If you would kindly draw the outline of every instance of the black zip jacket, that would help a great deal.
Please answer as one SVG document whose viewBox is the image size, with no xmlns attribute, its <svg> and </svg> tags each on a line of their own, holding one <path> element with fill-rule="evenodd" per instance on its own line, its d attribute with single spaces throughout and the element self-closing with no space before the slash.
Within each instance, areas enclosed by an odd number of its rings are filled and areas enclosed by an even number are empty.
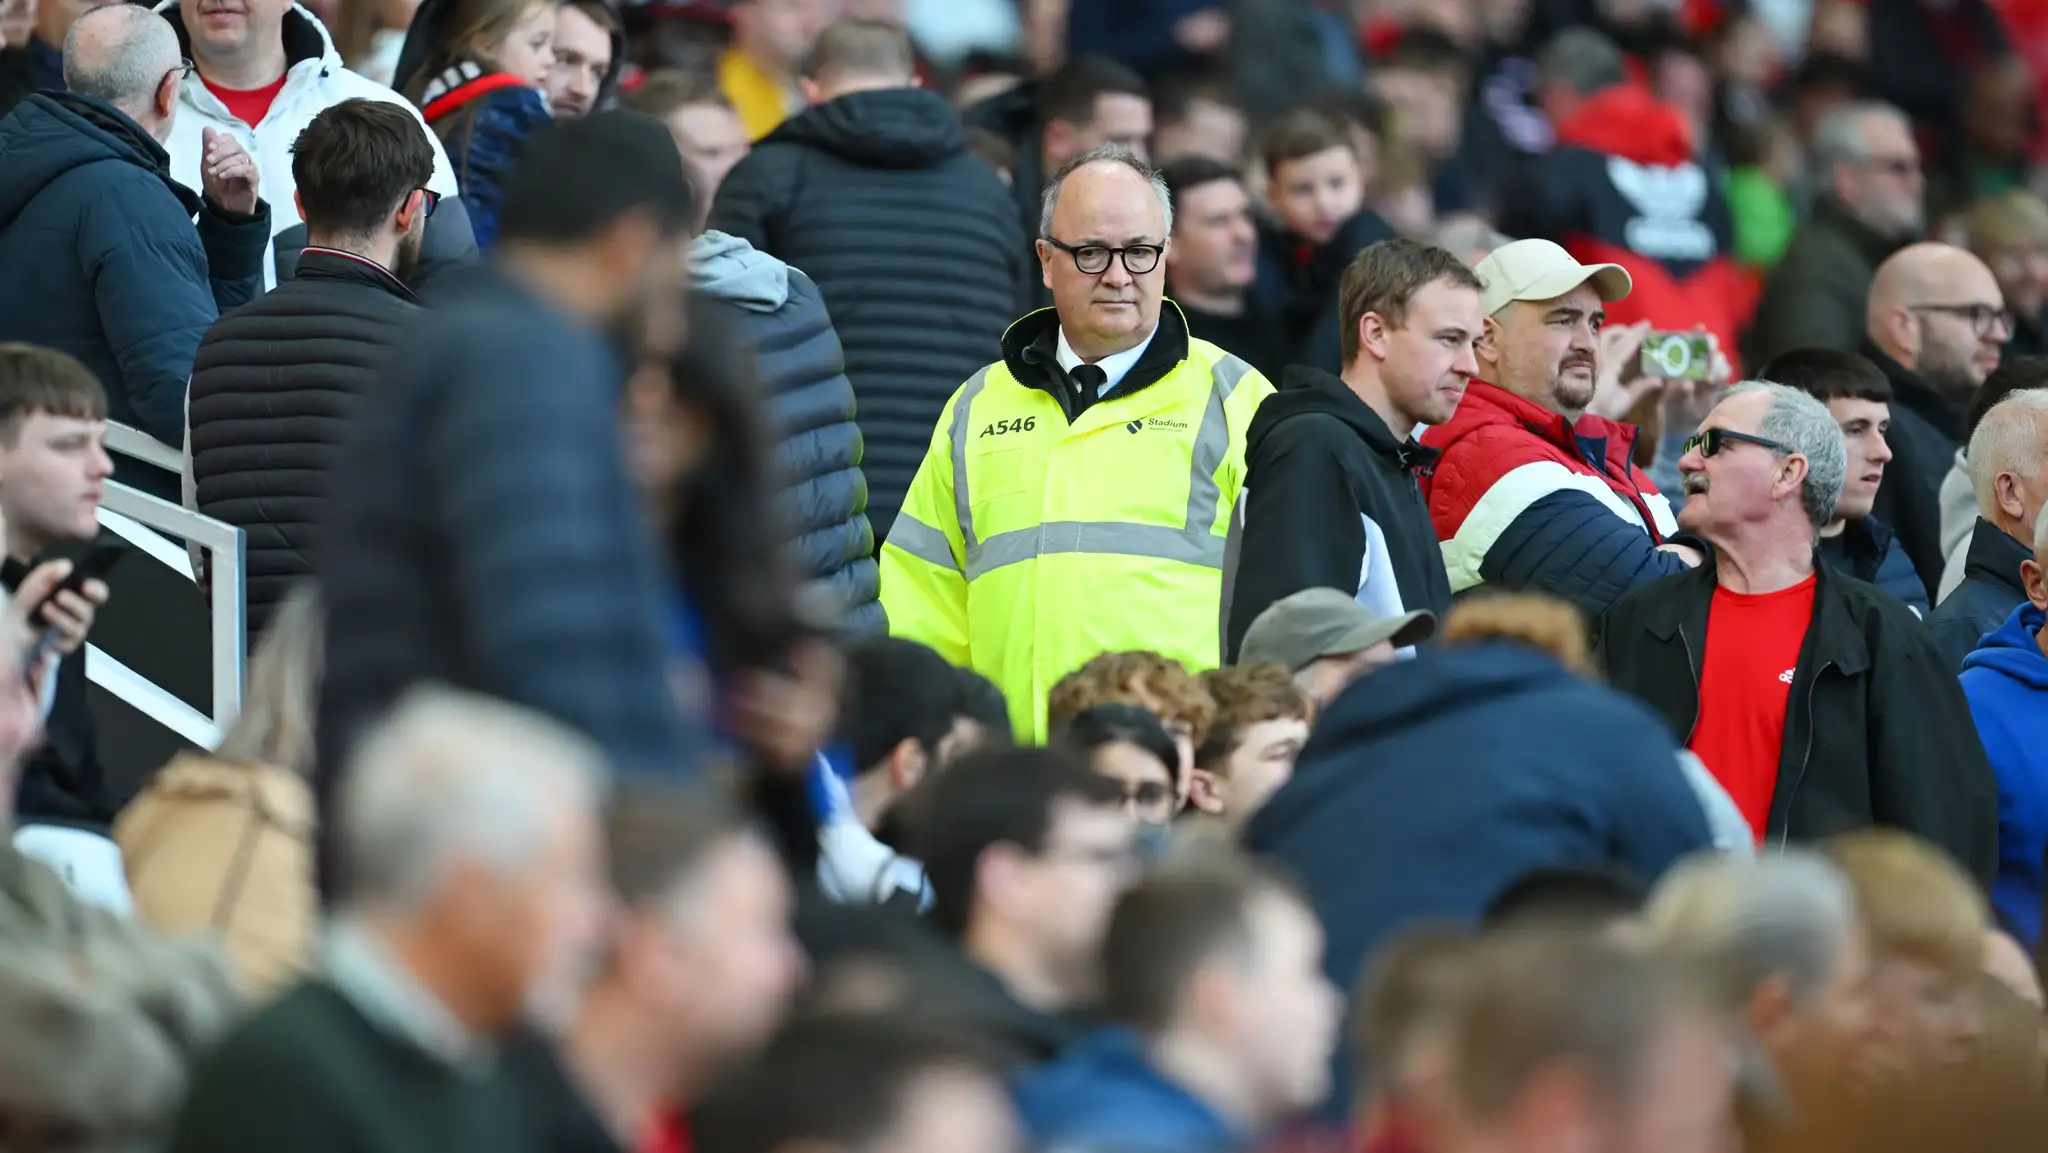
<svg viewBox="0 0 2048 1153">
<path fill-rule="evenodd" d="M 1938 393 L 1935 388 L 1866 341 L 1860 352 L 1883 371 L 1894 393 L 1890 408 L 1892 423 L 1886 439 L 1894 455 L 1885 473 L 1872 514 L 1892 527 L 1932 599 L 1938 591 L 1946 557 L 1940 543 L 1940 486 L 1952 468 L 1956 453 L 1969 437 L 1962 407 Z"/>
<path fill-rule="evenodd" d="M 1872 824 L 1902 828 L 1943 848 L 1988 887 L 1998 864 L 1998 791 L 1959 682 L 1929 632 L 1896 598 L 1818 563 L 1813 618 L 1800 652 L 1788 701 L 1778 781 L 1766 832 L 1769 841 L 1809 841 Z M 1717 579 L 1712 557 L 1701 567 L 1636 588 L 1616 602 L 1606 615 L 1599 646 L 1610 683 L 1648 703 L 1688 743 L 1697 719 L 1708 619 Z"/>
<path fill-rule="evenodd" d="M 1414 472 L 1435 462 L 1436 451 L 1395 437 L 1381 418 L 1336 375 L 1297 365 L 1284 372 L 1278 391 L 1261 406 L 1246 434 L 1247 478 L 1231 527 L 1224 580 L 1223 623 L 1231 660 L 1255 616 L 1280 599 L 1309 587 L 1332 587 L 1356 593 L 1361 603 L 1386 616 L 1424 608 L 1441 615 L 1449 609 L 1451 593 L 1440 546 Z"/>
<path fill-rule="evenodd" d="M 1998 629 L 2027 596 L 2019 566 L 2033 557 L 2032 549 L 1981 517 L 1975 523 L 1966 556 L 1964 578 L 1927 620 L 1936 642 L 1948 659 L 1950 668 L 1959 673 L 1964 658 L 1977 647 L 1985 635 Z"/>
</svg>

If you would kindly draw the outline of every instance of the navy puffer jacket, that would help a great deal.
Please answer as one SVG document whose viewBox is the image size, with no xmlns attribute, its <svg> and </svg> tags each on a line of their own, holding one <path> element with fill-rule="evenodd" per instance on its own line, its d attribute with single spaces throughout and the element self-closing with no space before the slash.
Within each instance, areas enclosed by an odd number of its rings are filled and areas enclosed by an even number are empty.
<svg viewBox="0 0 2048 1153">
<path fill-rule="evenodd" d="M 786 479 L 785 511 L 797 534 L 795 551 L 805 577 L 828 590 L 843 612 L 843 627 L 852 634 L 885 632 L 872 530 L 866 516 L 867 484 L 861 468 L 863 441 L 854 419 L 855 401 L 839 340 L 817 286 L 804 273 L 752 247 L 746 240 L 707 230 L 693 244 L 689 261 L 697 293 L 724 313 L 731 332 L 753 350 L 780 445 L 780 462 Z"/>
</svg>

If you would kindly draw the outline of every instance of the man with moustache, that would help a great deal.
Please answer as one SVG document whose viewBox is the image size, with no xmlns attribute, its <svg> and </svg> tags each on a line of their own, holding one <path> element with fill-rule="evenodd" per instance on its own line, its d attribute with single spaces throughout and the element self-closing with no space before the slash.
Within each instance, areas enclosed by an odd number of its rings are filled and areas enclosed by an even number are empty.
<svg viewBox="0 0 2048 1153">
<path fill-rule="evenodd" d="M 310 573 L 314 531 L 323 520 L 327 481 L 347 420 L 363 393 L 379 382 L 391 348 L 422 305 L 404 283 L 418 260 L 423 229 L 438 197 L 425 187 L 433 174 L 433 151 L 418 120 L 397 104 L 357 98 L 340 102 L 317 115 L 292 146 L 297 203 L 309 234 L 295 278 L 216 322 L 199 346 L 187 397 L 185 504 L 245 530 L 249 578 L 247 594 L 251 646 L 294 582 Z"/>
<path fill-rule="evenodd" d="M 1445 249 L 1398 238 L 1370 245 L 1354 259 L 1341 279 L 1339 311 L 1345 368 L 1342 378 L 1305 365 L 1287 368 L 1279 391 L 1256 415 L 1247 438 L 1247 479 L 1233 526 L 1232 563 L 1226 569 L 1224 616 L 1232 654 L 1255 618 L 1275 602 L 1304 589 L 1328 587 L 1354 591 L 1358 602 L 1382 617 L 1397 618 L 1419 609 L 1443 616 L 1450 609 L 1451 589 L 1416 474 L 1430 467 L 1436 454 L 1411 440 L 1417 426 L 1449 421 L 1478 369 L 1473 346 L 1484 330 L 1481 279 Z"/>
<path fill-rule="evenodd" d="M 947 403 L 881 555 L 881 587 L 892 634 L 916 640 L 996 681 L 1009 701 L 1020 741 L 1045 739 L 1047 694 L 1054 681 L 1104 651 L 1153 649 L 1195 671 L 1219 663 L 1219 612 L 1229 515 L 1243 482 L 1245 433 L 1271 386 L 1257 370 L 1225 349 L 1191 336 L 1183 312 L 1162 296 L 1174 213 L 1167 186 L 1137 154 L 1112 143 L 1074 157 L 1048 182 L 1038 223 L 1037 254 L 1056 305 L 1020 319 L 1002 336 L 1002 359 L 972 376 Z"/>
<path fill-rule="evenodd" d="M 1478 372 L 1451 420 L 1426 432 L 1421 443 L 1441 454 L 1421 482 L 1454 594 L 1484 584 L 1512 590 L 1531 589 L 1572 601 L 1595 619 L 1626 590 L 1700 563 L 1698 550 L 1671 540 L 1677 529 L 1668 502 L 1630 458 L 1638 430 L 1588 412 L 1599 371 L 1599 334 L 1606 306 L 1632 290 L 1628 271 L 1614 264 L 1582 265 L 1550 240 L 1526 239 L 1503 245 L 1474 269 L 1483 285 L 1485 329 L 1476 346 Z"/>
<path fill-rule="evenodd" d="M 1922 243 L 1899 250 L 1879 267 L 1868 297 L 1864 354 L 1884 372 L 1893 390 L 1889 444 L 1894 456 L 1878 494 L 1874 514 L 1893 527 L 1931 597 L 1939 589 L 1946 556 L 1941 547 L 1940 488 L 1968 435 L 1967 414 L 1973 395 L 1999 364 L 2002 344 L 2012 335 L 2013 322 L 1996 279 L 1983 262 L 1967 251 L 1944 244 Z"/>
<path fill-rule="evenodd" d="M 1848 467 L 1845 440 L 1835 417 L 1820 401 L 1788 385 L 1752 382 L 1736 386 L 1709 412 L 1678 462 L 1687 496 L 1680 523 L 1713 545 L 1712 559 L 1695 569 L 1635 590 L 1618 600 L 1603 622 L 1600 645 L 1607 676 L 1655 710 L 1730 794 L 1760 843 L 1813 840 L 1872 824 L 1904 829 L 1944 849 L 1988 887 L 1999 863 L 1998 791 L 1960 686 L 1929 632 L 1902 602 L 1817 560 L 1818 533 L 1833 520 Z"/>
</svg>

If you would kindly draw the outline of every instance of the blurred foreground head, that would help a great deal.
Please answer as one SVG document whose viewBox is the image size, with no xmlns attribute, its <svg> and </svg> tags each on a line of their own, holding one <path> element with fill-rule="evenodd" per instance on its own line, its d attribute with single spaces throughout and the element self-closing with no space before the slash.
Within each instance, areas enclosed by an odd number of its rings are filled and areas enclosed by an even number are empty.
<svg viewBox="0 0 2048 1153">
<path fill-rule="evenodd" d="M 602 974 L 593 982 L 570 1043 L 570 1052 L 605 1070 L 632 1063 L 659 1077 L 660 1098 L 685 1103 L 732 1060 L 749 1055 L 769 1039 L 806 969 L 792 930 L 793 892 L 774 849 L 722 797 L 702 788 L 638 779 L 623 786 L 605 820 L 613 890 L 623 909 L 611 924 Z"/>
<path fill-rule="evenodd" d="M 1824 847 L 1827 855 L 1848 879 L 1869 932 L 1873 956 L 1870 990 L 1876 1045 L 1888 1071 L 1905 1076 L 1933 1065 L 1950 1065 L 1966 1060 L 1984 1028 L 1978 989 L 1990 919 L 1986 900 L 1970 876 L 1935 847 L 1897 830 L 1866 829 L 1832 838 Z"/>
<path fill-rule="evenodd" d="M 1810 1086 L 1840 1083 L 1853 1062 L 1864 1055 L 1873 1034 L 1868 992 L 1870 964 L 1868 937 L 1850 884 L 1828 860 L 1807 850 L 1790 849 L 1751 860 L 1699 857 L 1675 867 L 1654 889 L 1644 915 L 1645 934 L 1654 949 L 1698 964 L 1715 999 L 1746 1028 L 1760 1067 L 1752 1070 L 1763 1086 L 1781 1079 L 1796 1105 Z"/>
<path fill-rule="evenodd" d="M 494 699 L 428 686 L 411 691 L 357 746 L 336 806 L 344 914 L 380 939 L 386 949 L 419 967 L 422 956 L 456 988 L 436 990 L 470 1033 L 488 1037 L 517 1027 L 530 1009 L 551 1020 L 564 1020 L 592 964 L 609 903 L 604 881 L 598 809 L 607 771 L 602 755 L 588 740 L 550 720 Z"/>
<path fill-rule="evenodd" d="M 697 1153 L 1016 1153 L 1023 1144 L 1010 1098 L 986 1053 L 971 1041 L 927 1029 L 900 1018 L 833 1016 L 801 1022 L 777 1039 L 749 1069 L 726 1084 L 694 1117 L 691 1137 Z"/>
<path fill-rule="evenodd" d="M 1451 1040 L 1448 1085 L 1452 1114 L 1443 1148 L 1452 1153 L 1728 1153 L 1736 1147 L 1733 1113 L 1736 1063 L 1729 1031 L 1687 966 L 1581 930 L 1530 929 L 1506 931 L 1481 943 L 1471 959 L 1470 980 Z"/>
<path fill-rule="evenodd" d="M 1117 904 L 1104 944 L 1104 1006 L 1109 1016 L 1148 1037 L 1153 1062 L 1171 1079 L 1190 1087 L 1255 1134 L 1321 1102 L 1329 1088 L 1329 1063 L 1342 1012 L 1342 996 L 1323 975 L 1323 928 L 1301 894 L 1289 883 L 1252 863 L 1227 859 L 1166 869 L 1143 880 Z"/>
<path fill-rule="evenodd" d="M 661 122 L 631 111 L 608 110 L 559 124 L 527 145 L 505 191 L 499 214 L 500 257 L 529 278 L 546 280 L 563 302 L 597 324 L 624 328 L 636 334 L 648 352 L 664 356 L 681 347 L 686 236 L 699 213 L 675 140 Z"/>
</svg>

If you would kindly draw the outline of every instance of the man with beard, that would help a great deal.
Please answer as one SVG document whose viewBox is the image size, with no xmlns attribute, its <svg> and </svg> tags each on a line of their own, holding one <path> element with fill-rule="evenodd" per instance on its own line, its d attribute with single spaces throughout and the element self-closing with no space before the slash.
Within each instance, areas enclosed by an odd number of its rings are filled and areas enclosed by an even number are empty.
<svg viewBox="0 0 2048 1153">
<path fill-rule="evenodd" d="M 1865 354 L 1885 372 L 1894 393 L 1888 441 L 1894 456 L 1878 495 L 1874 514 L 1893 527 L 1931 596 L 1939 587 L 1945 558 L 1941 545 L 1939 489 L 1967 435 L 1966 415 L 1973 395 L 2000 363 L 2001 345 L 2012 335 L 2012 320 L 1996 278 L 1983 262 L 1965 250 L 1927 242 L 1906 247 L 1880 265 L 1867 300 Z"/>
<path fill-rule="evenodd" d="M 1482 584 L 1546 592 L 1577 604 L 1593 619 L 1631 587 L 1698 565 L 1698 551 L 1668 539 L 1677 531 L 1668 502 L 1630 458 L 1638 430 L 1586 411 L 1595 393 L 1605 305 L 1629 295 L 1630 273 L 1615 264 L 1582 265 L 1554 242 L 1531 238 L 1504 245 L 1474 269 L 1482 283 L 1485 330 L 1475 346 L 1479 371 L 1450 420 L 1428 431 L 1421 444 L 1442 454 L 1421 481 L 1454 594 Z"/>
<path fill-rule="evenodd" d="M 439 196 L 425 187 L 433 173 L 433 151 L 418 120 L 397 104 L 350 98 L 319 113 L 292 146 L 297 202 L 309 235 L 295 278 L 216 322 L 199 347 L 188 391 L 186 505 L 245 530 L 249 579 L 247 597 L 251 646 L 294 582 L 310 573 L 314 533 L 324 519 L 326 486 L 349 415 L 364 392 L 380 381 L 391 349 L 421 306 L 404 282 L 418 259 L 423 227 Z"/>
<path fill-rule="evenodd" d="M 1680 523 L 1713 545 L 1713 557 L 1701 567 L 1633 591 L 1615 603 L 1602 625 L 1602 663 L 1611 681 L 1649 704 L 1726 789 L 1761 843 L 1810 840 L 1873 824 L 1905 829 L 1941 847 L 1988 885 L 1998 861 L 1999 811 L 1996 786 L 1960 687 L 1929 632 L 1899 600 L 1817 561 L 1818 532 L 1833 520 L 1848 466 L 1844 437 L 1834 416 L 1818 400 L 1785 384 L 1747 383 L 1733 387 L 1703 421 L 1678 462 L 1687 496 Z"/>
<path fill-rule="evenodd" d="M 313 567 L 327 598 L 327 665 L 321 687 L 315 791 L 324 803 L 334 795 L 342 755 L 362 729 L 418 681 L 443 680 L 523 704 L 592 736 L 619 771 L 693 772 L 697 747 L 671 688 L 661 626 L 662 582 L 645 510 L 626 465 L 619 416 L 629 358 L 668 358 L 680 342 L 685 237 L 696 208 L 674 140 L 659 123 L 633 112 L 608 111 L 560 124 L 531 143 L 502 200 L 500 243 L 490 264 L 470 270 L 437 303 L 432 323 L 411 325 L 381 382 L 377 404 L 363 407 L 331 475 L 332 502 Z M 322 822 L 322 848 L 334 845 L 333 822 Z"/>
</svg>

